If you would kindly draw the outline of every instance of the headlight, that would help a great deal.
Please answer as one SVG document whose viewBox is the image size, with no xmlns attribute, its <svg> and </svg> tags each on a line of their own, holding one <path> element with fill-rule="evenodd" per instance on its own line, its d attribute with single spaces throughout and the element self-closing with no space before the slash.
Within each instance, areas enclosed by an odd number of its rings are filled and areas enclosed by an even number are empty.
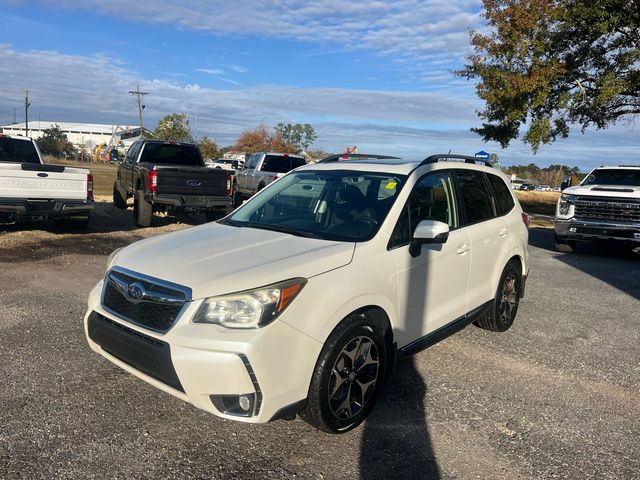
<svg viewBox="0 0 640 480">
<path fill-rule="evenodd" d="M 571 206 L 576 200 L 576 196 L 568 194 L 561 194 L 559 201 L 558 208 L 559 214 L 564 216 L 569 215 Z"/>
<path fill-rule="evenodd" d="M 113 251 L 109 256 L 107 260 L 106 268 L 109 269 L 115 257 L 124 247 L 120 247 Z"/>
<path fill-rule="evenodd" d="M 267 325 L 277 318 L 298 294 L 306 283 L 306 279 L 298 278 L 252 290 L 215 297 L 206 298 L 193 319 L 194 323 L 205 323 L 218 324 L 228 328 L 257 328 Z"/>
</svg>

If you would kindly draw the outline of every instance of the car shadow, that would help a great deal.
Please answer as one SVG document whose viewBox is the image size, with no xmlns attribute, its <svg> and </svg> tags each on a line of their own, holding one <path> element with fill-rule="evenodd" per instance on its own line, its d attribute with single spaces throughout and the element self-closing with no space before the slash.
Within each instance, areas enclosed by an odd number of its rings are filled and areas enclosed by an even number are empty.
<svg viewBox="0 0 640 480">
<path fill-rule="evenodd" d="M 361 479 L 391 479 L 396 478 L 411 479 L 415 478 L 428 479 L 439 479 L 440 475 L 426 422 L 424 401 L 427 389 L 424 381 L 415 366 L 413 359 L 408 359 L 400 362 L 395 373 L 389 377 L 382 394 L 364 426 L 359 463 Z"/>
<path fill-rule="evenodd" d="M 630 295 L 636 299 L 640 299 L 640 245 L 632 242 L 613 242 L 601 241 L 579 242 L 574 252 L 569 254 L 555 252 L 554 243 L 554 234 L 553 229 L 543 228 L 531 228 L 529 236 L 529 244 L 555 253 L 555 259 L 602 281 Z"/>
</svg>

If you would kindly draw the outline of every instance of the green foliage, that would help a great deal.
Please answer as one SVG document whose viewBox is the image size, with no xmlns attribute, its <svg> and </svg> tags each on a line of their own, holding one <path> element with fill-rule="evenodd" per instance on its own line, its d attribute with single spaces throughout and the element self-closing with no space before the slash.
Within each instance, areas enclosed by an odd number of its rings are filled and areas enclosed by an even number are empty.
<svg viewBox="0 0 640 480">
<path fill-rule="evenodd" d="M 67 135 L 63 132 L 57 124 L 54 124 L 51 128 L 43 130 L 43 134 L 37 141 L 38 147 L 43 155 L 49 155 L 57 157 L 74 157 L 78 154 L 73 144 L 68 139 Z"/>
<path fill-rule="evenodd" d="M 309 124 L 289 124 L 279 123 L 274 129 L 276 133 L 280 135 L 285 143 L 294 147 L 298 150 L 307 150 L 310 145 L 316 140 L 317 136 L 313 127 Z"/>
<path fill-rule="evenodd" d="M 158 124 L 153 133 L 154 138 L 168 141 L 187 142 L 192 141 L 192 136 L 187 115 L 182 113 L 172 113 L 159 120 Z"/>
<path fill-rule="evenodd" d="M 198 142 L 198 146 L 200 150 L 201 154 L 204 159 L 214 159 L 219 157 L 221 152 L 217 144 L 206 136 L 205 136 Z"/>
<path fill-rule="evenodd" d="M 569 167 L 555 164 L 541 168 L 532 163 L 524 166 L 520 165 L 513 165 L 503 169 L 507 175 L 514 174 L 518 177 L 530 181 L 541 184 L 547 184 L 552 186 L 559 186 L 562 180 L 566 176 L 574 176 L 581 178 L 584 176 L 580 171 L 579 167 Z"/>
<path fill-rule="evenodd" d="M 476 86 L 477 95 L 485 102 L 485 109 L 478 114 L 485 121 L 481 127 L 471 129 L 486 140 L 498 141 L 504 148 L 519 135 L 521 127 L 528 127 L 522 138 L 536 151 L 540 146 L 568 136 L 571 123 L 580 126 L 583 131 L 590 126 L 604 128 L 622 119 L 629 119 L 640 113 L 640 7 L 636 0 L 484 0 L 484 16 L 491 30 L 490 34 L 470 33 L 475 52 L 468 59 L 468 64 L 457 75 L 479 81 Z"/>
</svg>

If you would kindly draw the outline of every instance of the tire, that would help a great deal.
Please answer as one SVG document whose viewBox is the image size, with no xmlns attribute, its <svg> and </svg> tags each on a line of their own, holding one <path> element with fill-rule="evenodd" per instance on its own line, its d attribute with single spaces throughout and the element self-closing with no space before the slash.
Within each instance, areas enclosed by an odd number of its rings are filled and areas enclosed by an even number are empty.
<svg viewBox="0 0 640 480">
<path fill-rule="evenodd" d="M 123 194 L 119 187 L 117 179 L 116 181 L 115 179 L 113 189 L 113 204 L 116 208 L 121 209 L 126 209 L 127 207 L 126 194 Z"/>
<path fill-rule="evenodd" d="M 89 217 L 82 219 L 70 219 L 63 217 L 59 217 L 53 219 L 54 226 L 59 229 L 69 231 L 85 231 L 88 227 L 89 221 Z"/>
<path fill-rule="evenodd" d="M 260 183 L 257 187 L 256 193 L 260 192 L 265 186 L 264 184 Z"/>
<path fill-rule="evenodd" d="M 572 253 L 575 251 L 577 242 L 574 240 L 570 240 L 566 238 L 555 235 L 554 240 L 554 246 L 556 251 L 564 253 Z"/>
<path fill-rule="evenodd" d="M 153 214 L 152 204 L 144 199 L 144 192 L 141 190 L 137 190 L 135 194 L 134 201 L 134 221 L 137 226 L 142 227 L 147 227 L 151 226 Z"/>
<path fill-rule="evenodd" d="M 473 323 L 478 327 L 486 330 L 498 332 L 504 332 L 510 328 L 516 316 L 519 304 L 520 296 L 522 289 L 522 276 L 520 268 L 514 261 L 510 261 L 504 269 L 499 282 L 495 297 L 494 305 L 477 320 Z"/>
<path fill-rule="evenodd" d="M 327 340 L 320 354 L 312 378 L 306 405 L 300 415 L 304 421 L 321 430 L 330 433 L 344 433 L 356 427 L 367 418 L 382 388 L 387 364 L 387 355 L 384 330 L 363 314 L 347 317 L 332 333 Z"/>
<path fill-rule="evenodd" d="M 237 189 L 237 185 L 234 185 L 234 187 L 232 193 L 232 206 L 234 209 L 237 208 L 242 205 L 243 201 L 243 195 L 238 192 Z"/>
<path fill-rule="evenodd" d="M 219 219 L 225 216 L 226 214 L 226 210 L 205 210 L 205 215 L 207 222 L 211 222 Z"/>
</svg>

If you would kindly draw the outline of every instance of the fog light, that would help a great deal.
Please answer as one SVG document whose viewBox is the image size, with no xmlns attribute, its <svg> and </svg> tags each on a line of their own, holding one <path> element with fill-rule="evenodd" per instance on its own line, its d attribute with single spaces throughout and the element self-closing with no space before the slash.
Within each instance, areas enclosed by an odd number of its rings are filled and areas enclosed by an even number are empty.
<svg viewBox="0 0 640 480">
<path fill-rule="evenodd" d="M 210 399 L 215 407 L 223 414 L 244 417 L 249 417 L 254 414 L 255 394 L 228 395 L 210 395 Z"/>
<path fill-rule="evenodd" d="M 250 399 L 245 395 L 243 395 L 239 397 L 239 405 L 242 410 L 248 412 L 250 408 L 251 404 Z"/>
</svg>

